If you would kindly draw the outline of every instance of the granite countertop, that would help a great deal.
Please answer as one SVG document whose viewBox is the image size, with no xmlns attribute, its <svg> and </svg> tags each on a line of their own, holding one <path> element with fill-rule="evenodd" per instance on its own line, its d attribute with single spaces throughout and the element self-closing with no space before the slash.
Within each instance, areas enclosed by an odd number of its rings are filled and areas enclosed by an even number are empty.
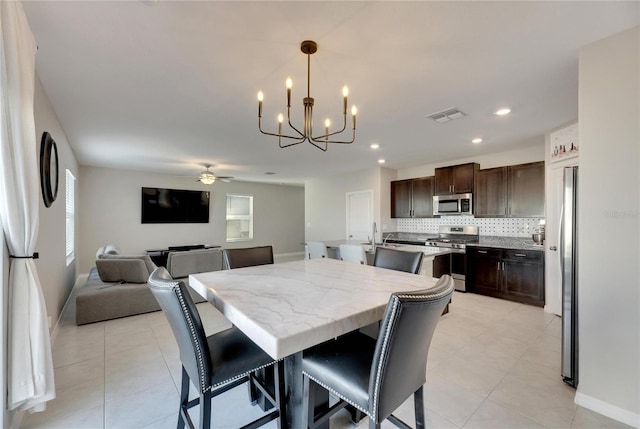
<svg viewBox="0 0 640 429">
<path fill-rule="evenodd" d="M 385 246 L 379 244 L 375 247 L 386 247 L 394 249 L 409 251 L 421 251 L 427 256 L 433 256 L 455 252 L 457 250 L 455 249 L 432 247 L 419 245 L 401 244 L 395 244 L 391 242 L 387 242 Z M 328 248 L 338 248 L 340 244 L 344 244 L 359 245 L 363 246 L 367 253 L 372 253 L 374 252 L 371 245 L 357 240 L 333 240 L 329 241 L 323 241 Z"/>
<path fill-rule="evenodd" d="M 470 243 L 466 245 L 469 247 L 490 247 L 495 248 L 516 249 L 523 250 L 544 251 L 544 245 L 536 245 L 530 237 L 511 237 L 489 236 L 484 236 L 480 235 L 478 243 Z"/>
<path fill-rule="evenodd" d="M 409 251 L 422 251 L 427 255 L 434 255 L 452 253 L 457 249 L 431 247 L 430 246 L 407 244 L 395 244 L 396 240 L 399 241 L 423 243 L 429 238 L 437 238 L 439 234 L 415 233 L 394 233 L 386 242 L 386 247 L 396 248 Z M 486 247 L 523 250 L 544 251 L 544 245 L 536 245 L 530 237 L 516 237 L 484 236 L 480 235 L 478 243 L 468 243 L 467 247 Z M 326 246 L 336 248 L 341 244 L 349 244 L 362 245 L 368 253 L 373 253 L 370 245 L 362 241 L 354 240 L 334 240 L 332 241 L 325 241 Z M 388 233 L 382 233 L 385 238 Z"/>
</svg>

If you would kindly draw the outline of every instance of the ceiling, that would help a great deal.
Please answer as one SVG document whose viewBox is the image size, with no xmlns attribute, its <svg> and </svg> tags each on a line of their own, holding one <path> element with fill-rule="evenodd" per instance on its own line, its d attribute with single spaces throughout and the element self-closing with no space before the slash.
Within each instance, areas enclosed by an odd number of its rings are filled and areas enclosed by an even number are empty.
<svg viewBox="0 0 640 429">
<path fill-rule="evenodd" d="M 39 46 L 35 67 L 80 164 L 84 165 L 197 176 L 205 164 L 214 164 L 213 172 L 242 180 L 299 184 L 307 179 L 376 167 L 378 158 L 385 158 L 385 166 L 397 169 L 504 151 L 539 144 L 545 131 L 578 117 L 578 59 L 579 47 L 640 24 L 640 2 L 481 2 L 258 2 L 150 1 L 121 2 L 24 1 L 24 8 Z M 286 108 L 285 77 L 293 77 L 292 116 L 295 124 L 301 120 L 306 81 L 306 57 L 298 50 L 301 40 L 316 40 L 319 51 L 311 57 L 311 96 L 315 98 L 315 124 L 321 126 L 326 116 L 339 123 L 342 110 L 341 89 L 346 83 L 350 89 L 349 101 L 358 107 L 356 142 L 351 145 L 334 145 L 325 153 L 307 143 L 280 150 L 277 139 L 260 134 L 257 128 L 257 91 L 265 92 L 263 127 L 277 131 L 275 116 Z M 453 106 L 468 116 L 439 125 L 426 116 Z M 500 106 L 509 106 L 513 112 L 504 118 L 492 114 Z M 482 144 L 471 144 L 473 137 L 483 137 Z M 373 142 L 381 145 L 377 151 L 369 148 Z"/>
</svg>

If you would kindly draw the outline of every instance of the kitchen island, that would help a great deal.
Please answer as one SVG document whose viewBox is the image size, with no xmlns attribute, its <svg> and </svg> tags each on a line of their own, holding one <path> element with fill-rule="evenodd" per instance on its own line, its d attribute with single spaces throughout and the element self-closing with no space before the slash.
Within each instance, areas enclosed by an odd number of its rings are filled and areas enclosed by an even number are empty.
<svg viewBox="0 0 640 429">
<path fill-rule="evenodd" d="M 329 258 L 339 259 L 339 247 L 341 244 L 360 245 L 363 247 L 367 255 L 367 261 L 368 265 L 373 265 L 373 260 L 375 253 L 375 247 L 385 247 L 393 249 L 414 252 L 423 252 L 424 256 L 420 273 L 422 275 L 433 277 L 433 262 L 436 257 L 440 255 L 446 255 L 452 253 L 455 249 L 432 247 L 422 245 L 402 244 L 391 242 L 386 242 L 384 246 L 381 244 L 372 245 L 361 241 L 351 240 L 333 240 L 324 242 L 327 247 Z"/>
</svg>

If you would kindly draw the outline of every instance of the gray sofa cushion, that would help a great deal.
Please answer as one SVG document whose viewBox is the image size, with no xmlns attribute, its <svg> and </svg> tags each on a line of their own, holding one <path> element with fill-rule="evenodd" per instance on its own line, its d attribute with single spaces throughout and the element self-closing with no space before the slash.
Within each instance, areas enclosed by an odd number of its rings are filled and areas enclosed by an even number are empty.
<svg viewBox="0 0 640 429">
<path fill-rule="evenodd" d="M 110 259 L 111 260 L 135 259 L 139 259 L 143 261 L 148 271 L 147 278 L 157 267 L 148 255 L 120 255 L 104 254 L 101 259 L 104 260 Z"/>
<path fill-rule="evenodd" d="M 222 253 L 220 249 L 203 249 L 199 250 L 170 252 L 167 261 L 167 270 L 174 279 L 186 277 L 191 274 L 213 271 L 217 271 L 222 269 Z"/>
<path fill-rule="evenodd" d="M 133 259 L 100 259 L 96 260 L 96 265 L 100 278 L 104 282 L 140 283 L 146 283 L 149 276 L 149 272 L 147 267 L 142 259 L 137 258 Z"/>
</svg>

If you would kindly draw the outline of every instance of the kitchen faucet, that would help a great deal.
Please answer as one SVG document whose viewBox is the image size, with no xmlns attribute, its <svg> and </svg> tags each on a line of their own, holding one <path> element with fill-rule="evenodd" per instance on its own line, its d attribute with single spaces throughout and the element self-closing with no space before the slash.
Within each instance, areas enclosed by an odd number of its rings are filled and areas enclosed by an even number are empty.
<svg viewBox="0 0 640 429">
<path fill-rule="evenodd" d="M 392 233 L 388 233 L 386 237 L 384 239 L 382 243 L 382 246 L 385 246 L 386 243 L 389 238 L 390 237 L 394 234 Z"/>
<path fill-rule="evenodd" d="M 376 223 L 374 220 L 372 230 L 372 237 L 370 241 L 370 245 L 372 246 L 372 249 L 375 249 L 375 244 L 377 229 Z"/>
</svg>

